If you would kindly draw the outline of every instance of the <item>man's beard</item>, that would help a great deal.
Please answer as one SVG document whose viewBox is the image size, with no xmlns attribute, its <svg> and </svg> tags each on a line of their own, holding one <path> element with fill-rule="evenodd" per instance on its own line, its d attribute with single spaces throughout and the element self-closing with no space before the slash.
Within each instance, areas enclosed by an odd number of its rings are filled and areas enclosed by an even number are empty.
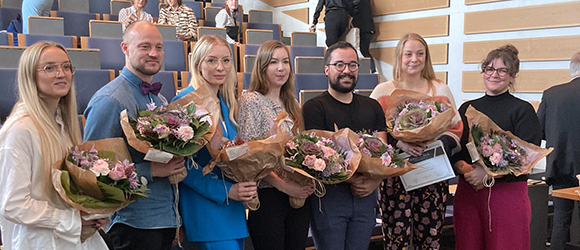
<svg viewBox="0 0 580 250">
<path fill-rule="evenodd" d="M 330 86 L 333 89 L 338 92 L 343 93 L 348 93 L 353 91 L 353 90 L 356 86 L 357 80 L 358 80 L 354 75 L 342 74 L 336 78 L 336 81 L 329 80 Z M 352 82 L 353 83 L 349 86 L 345 86 L 340 83 L 341 78 L 350 78 Z"/>
<path fill-rule="evenodd" d="M 133 66 L 134 69 L 139 72 L 145 75 L 147 75 L 151 76 L 156 74 L 160 71 L 162 63 L 160 61 L 159 63 L 159 67 L 155 70 L 148 70 L 145 66 L 145 64 L 138 64 Z"/>
</svg>

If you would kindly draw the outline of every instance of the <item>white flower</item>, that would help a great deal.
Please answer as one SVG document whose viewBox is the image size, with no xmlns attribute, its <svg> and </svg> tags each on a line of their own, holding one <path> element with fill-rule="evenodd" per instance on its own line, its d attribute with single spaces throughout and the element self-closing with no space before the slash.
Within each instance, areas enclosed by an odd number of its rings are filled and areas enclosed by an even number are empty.
<svg viewBox="0 0 580 250">
<path fill-rule="evenodd" d="M 96 161 L 90 169 L 97 177 L 102 176 L 100 175 L 104 176 L 108 175 L 110 171 L 109 166 L 109 165 L 106 160 L 100 159 Z"/>
<path fill-rule="evenodd" d="M 186 125 L 184 125 L 179 128 L 177 132 L 178 138 L 183 141 L 187 141 L 193 138 L 194 136 L 194 131 L 190 126 Z"/>
</svg>

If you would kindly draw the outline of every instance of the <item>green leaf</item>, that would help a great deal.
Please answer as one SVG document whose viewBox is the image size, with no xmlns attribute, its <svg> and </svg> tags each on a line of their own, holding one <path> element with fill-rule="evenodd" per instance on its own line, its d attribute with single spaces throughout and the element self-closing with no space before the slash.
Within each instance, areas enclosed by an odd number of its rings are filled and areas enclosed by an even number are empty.
<svg viewBox="0 0 580 250">
<path fill-rule="evenodd" d="M 186 111 L 187 114 L 190 115 L 195 114 L 196 110 L 196 106 L 195 103 L 191 103 L 191 104 L 187 106 Z"/>
</svg>

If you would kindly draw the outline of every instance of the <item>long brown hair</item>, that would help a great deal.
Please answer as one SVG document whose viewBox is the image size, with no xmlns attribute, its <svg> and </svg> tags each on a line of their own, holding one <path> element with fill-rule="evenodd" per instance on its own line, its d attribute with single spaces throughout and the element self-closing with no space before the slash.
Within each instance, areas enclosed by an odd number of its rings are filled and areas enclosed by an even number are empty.
<svg viewBox="0 0 580 250">
<path fill-rule="evenodd" d="M 287 47 L 279 41 L 270 40 L 263 43 L 257 51 L 255 65 L 252 71 L 249 91 L 253 91 L 258 92 L 264 95 L 268 94 L 270 91 L 270 84 L 267 74 L 267 70 L 273 54 L 274 50 L 280 48 L 284 49 L 290 58 L 290 54 Z M 280 98 L 286 110 L 294 122 L 293 132 L 296 132 L 298 128 L 303 128 L 302 119 L 300 107 L 296 99 L 294 83 L 294 75 L 291 64 L 290 65 L 289 76 L 287 81 L 282 86 L 280 90 Z"/>
</svg>

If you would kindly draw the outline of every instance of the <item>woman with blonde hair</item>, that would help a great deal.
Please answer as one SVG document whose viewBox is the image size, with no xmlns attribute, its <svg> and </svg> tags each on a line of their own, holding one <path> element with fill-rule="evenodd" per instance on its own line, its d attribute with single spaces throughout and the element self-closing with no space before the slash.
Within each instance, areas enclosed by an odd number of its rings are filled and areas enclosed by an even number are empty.
<svg viewBox="0 0 580 250">
<path fill-rule="evenodd" d="M 180 206 L 187 238 L 202 250 L 221 249 L 243 250 L 244 240 L 248 235 L 246 220 L 245 208 L 242 202 L 251 200 L 257 193 L 256 182 L 233 183 L 227 179 L 223 179 L 220 169 L 216 167 L 213 172 L 203 176 L 202 169 L 212 159 L 206 147 L 192 157 L 199 167 L 192 167 L 193 162 L 189 159 L 185 162 L 188 169 L 187 177 L 179 183 L 180 197 Z M 238 108 L 235 92 L 236 73 L 233 68 L 232 53 L 230 46 L 225 39 L 216 35 L 208 35 L 201 38 L 195 45 L 190 63 L 190 71 L 192 75 L 190 86 L 181 91 L 172 101 L 179 99 L 203 85 L 208 86 L 211 90 L 212 96 L 207 96 L 219 102 L 220 112 L 209 115 L 218 117 L 224 138 L 231 140 L 237 135 L 237 125 L 234 118 Z"/>
<path fill-rule="evenodd" d="M 118 20 L 122 25 L 122 31 L 124 32 L 127 27 L 132 23 L 136 21 L 143 20 L 153 23 L 153 17 L 142 9 L 148 4 L 148 0 L 131 0 L 131 6 L 120 10 L 118 16 Z"/>
<path fill-rule="evenodd" d="M 301 110 L 295 96 L 294 81 L 294 76 L 290 62 L 290 54 L 286 46 L 280 42 L 271 40 L 262 44 L 257 52 L 255 65 L 252 72 L 250 87 L 239 99 L 239 111 L 237 116 L 239 125 L 239 136 L 246 141 L 254 138 L 265 137 L 274 126 L 273 121 L 277 116 L 279 112 L 286 112 L 290 115 L 283 121 L 282 127 L 287 135 L 291 135 L 302 127 L 302 121 Z M 248 219 L 248 226 L 255 250 L 270 249 L 303 250 L 306 246 L 309 224 L 311 217 L 310 202 L 306 202 L 304 206 L 298 209 L 290 207 L 288 196 L 305 199 L 313 192 L 313 186 L 301 186 L 286 177 L 285 171 L 278 165 L 271 174 L 263 178 L 258 187 L 258 192 L 261 202 L 260 208 L 255 211 L 250 211 Z"/>
<path fill-rule="evenodd" d="M 0 224 L 4 250 L 22 249 L 108 249 L 100 234 L 94 234 L 82 244 L 80 238 L 82 225 L 90 225 L 99 229 L 104 220 L 84 221 L 81 212 L 64 202 L 53 187 L 51 169 L 53 163 L 63 159 L 72 146 L 82 142 L 76 114 L 77 110 L 73 77 L 75 70 L 65 49 L 61 45 L 51 42 L 39 42 L 25 49 L 20 59 L 18 71 L 18 82 L 19 98 L 6 122 L 0 131 L 0 190 Z"/>
<path fill-rule="evenodd" d="M 399 177 L 385 179 L 380 187 L 380 202 L 383 221 L 383 227 L 386 249 L 403 249 L 412 246 L 419 249 L 439 249 L 440 245 L 439 241 L 445 215 L 447 197 L 449 193 L 447 180 L 408 192 L 404 188 Z M 453 96 L 447 85 L 435 78 L 428 46 L 424 39 L 416 33 L 408 33 L 400 39 L 395 52 L 395 62 L 393 70 L 393 80 L 377 85 L 370 96 L 378 100 L 384 110 L 391 93 L 396 89 L 410 90 L 431 96 L 438 100 L 443 100 L 451 103 L 455 112 L 450 128 L 435 139 L 442 141 L 448 157 L 459 151 L 459 140 L 463 127 L 459 116 L 456 110 Z M 429 142 L 408 142 L 394 139 L 388 134 L 388 142 L 412 156 L 420 157 Z"/>
</svg>

